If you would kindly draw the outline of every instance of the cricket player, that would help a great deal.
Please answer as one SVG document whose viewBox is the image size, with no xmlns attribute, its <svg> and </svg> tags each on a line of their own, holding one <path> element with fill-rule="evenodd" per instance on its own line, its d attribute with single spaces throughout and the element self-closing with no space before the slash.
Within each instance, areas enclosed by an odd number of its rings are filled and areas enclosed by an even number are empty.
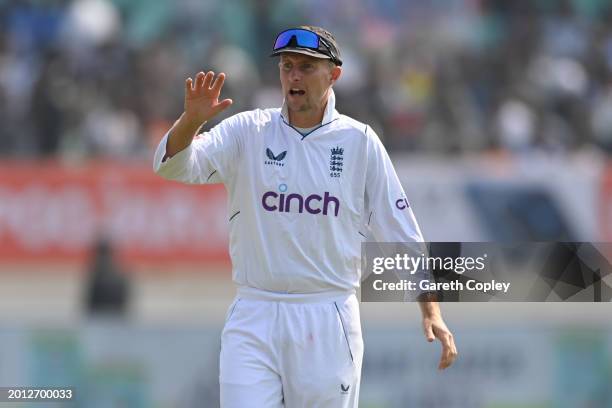
<svg viewBox="0 0 612 408">
<path fill-rule="evenodd" d="M 362 241 L 421 242 L 423 238 L 386 150 L 371 127 L 337 112 L 332 86 L 342 75 L 342 60 L 336 41 L 328 31 L 314 26 L 302 26 L 281 32 L 274 43 L 272 56 L 279 56 L 279 75 L 284 101 L 281 108 L 253 110 L 236 114 L 196 137 L 203 124 L 233 104 L 230 99 L 219 100 L 225 77 L 224 73 L 201 72 L 185 81 L 184 112 L 161 141 L 154 157 L 154 171 L 162 177 L 187 183 L 224 183 L 229 201 L 230 252 L 237 295 L 229 309 L 222 334 L 220 362 L 220 398 L 222 408 L 324 408 L 357 407 L 363 354 L 363 343 L 356 290 L 360 283 L 360 246 Z M 457 356 L 453 336 L 443 321 L 437 302 L 424 298 L 420 303 L 425 335 L 429 342 L 437 338 L 443 343 L 439 369 L 447 368 Z"/>
</svg>

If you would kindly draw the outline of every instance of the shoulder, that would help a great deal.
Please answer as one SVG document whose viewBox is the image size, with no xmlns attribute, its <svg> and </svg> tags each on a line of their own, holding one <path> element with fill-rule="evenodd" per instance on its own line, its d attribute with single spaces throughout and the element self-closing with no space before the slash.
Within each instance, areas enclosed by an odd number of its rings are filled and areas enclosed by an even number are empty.
<svg viewBox="0 0 612 408">
<path fill-rule="evenodd" d="M 356 136 L 361 138 L 363 142 L 371 142 L 379 139 L 376 134 L 368 124 L 359 121 L 353 118 L 343 114 L 340 114 L 336 122 L 336 126 L 338 130 L 349 131 L 355 134 Z"/>
<path fill-rule="evenodd" d="M 257 109 L 240 112 L 233 115 L 224 120 L 224 122 L 228 122 L 229 125 L 239 126 L 252 129 L 253 127 L 258 128 L 264 127 L 279 118 L 280 114 L 280 109 L 276 108 L 277 109 Z"/>
<path fill-rule="evenodd" d="M 253 110 L 243 111 L 232 115 L 226 118 L 221 121 L 210 130 L 213 133 L 232 135 L 240 139 L 247 135 L 251 136 L 263 131 L 271 125 L 280 114 L 280 109 L 255 109 Z"/>
<path fill-rule="evenodd" d="M 364 145 L 368 155 L 374 155 L 375 157 L 379 157 L 387 155 L 386 149 L 384 145 L 375 130 L 367 124 L 345 115 L 341 114 L 336 122 L 338 122 L 339 129 L 346 131 L 351 131 L 353 137 L 357 137 L 362 145 Z"/>
</svg>

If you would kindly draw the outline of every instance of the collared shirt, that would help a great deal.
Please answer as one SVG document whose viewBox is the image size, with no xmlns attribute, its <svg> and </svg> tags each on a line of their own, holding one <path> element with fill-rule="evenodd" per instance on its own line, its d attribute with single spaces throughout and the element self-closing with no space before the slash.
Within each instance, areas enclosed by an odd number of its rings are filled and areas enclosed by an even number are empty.
<svg viewBox="0 0 612 408">
<path fill-rule="evenodd" d="M 362 241 L 369 240 L 392 242 L 422 242 L 423 238 L 412 211 L 386 150 L 375 133 L 369 126 L 337 112 L 335 108 L 335 96 L 331 91 L 321 125 L 303 135 L 290 125 L 282 108 L 246 111 L 227 118 L 210 130 L 196 137 L 190 146 L 163 162 L 168 134 L 162 139 L 155 154 L 153 168 L 162 177 L 187 183 L 224 183 L 228 193 L 228 212 L 233 280 L 239 285 L 279 293 L 316 293 L 336 291 L 354 291 L 360 284 L 361 266 L 360 251 Z"/>
</svg>

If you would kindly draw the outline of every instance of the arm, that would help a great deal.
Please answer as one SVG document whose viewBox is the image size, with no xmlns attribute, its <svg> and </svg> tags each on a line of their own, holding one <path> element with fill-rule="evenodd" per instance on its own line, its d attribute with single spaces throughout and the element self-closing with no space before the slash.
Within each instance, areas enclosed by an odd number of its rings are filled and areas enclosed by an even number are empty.
<svg viewBox="0 0 612 408">
<path fill-rule="evenodd" d="M 366 205 L 371 221 L 368 227 L 377 241 L 382 242 L 424 242 L 423 237 L 411 207 L 407 201 L 406 196 L 389 157 L 384 147 L 372 130 L 368 129 L 369 136 L 368 161 L 366 188 Z M 444 323 L 435 293 L 426 292 L 419 295 L 418 299 L 423 319 L 422 323 L 426 338 L 430 343 L 437 337 L 441 342 L 443 348 L 439 368 L 443 369 L 451 365 L 457 356 L 457 352 L 452 334 Z M 405 205 L 397 206 L 396 204 L 399 199 L 404 200 Z M 423 243 L 423 252 L 427 251 Z"/>
<path fill-rule="evenodd" d="M 199 72 L 196 77 L 195 82 L 189 77 L 185 82 L 184 112 L 175 123 L 170 130 L 166 146 L 166 156 L 170 158 L 190 145 L 198 129 L 206 122 L 228 107 L 233 103 L 231 99 L 225 99 L 220 102 L 218 100 L 225 78 L 225 73 L 220 73 L 213 83 L 214 72 L 205 73 Z"/>
<path fill-rule="evenodd" d="M 210 71 L 206 74 L 199 72 L 196 77 L 195 82 L 189 77 L 185 83 L 185 90 L 184 111 L 158 145 L 153 160 L 153 171 L 166 179 L 187 183 L 207 184 L 211 183 L 226 182 L 230 176 L 239 155 L 240 148 L 241 120 L 235 115 L 224 120 L 213 128 L 197 137 L 198 130 L 202 125 L 232 104 L 231 99 L 226 99 L 220 102 L 218 100 L 225 78 L 222 72 L 213 83 L 214 74 Z"/>
</svg>

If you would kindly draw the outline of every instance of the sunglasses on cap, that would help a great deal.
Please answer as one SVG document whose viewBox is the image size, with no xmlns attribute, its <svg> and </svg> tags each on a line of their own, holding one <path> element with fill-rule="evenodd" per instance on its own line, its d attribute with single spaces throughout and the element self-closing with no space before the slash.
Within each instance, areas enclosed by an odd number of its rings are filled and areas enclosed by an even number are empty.
<svg viewBox="0 0 612 408">
<path fill-rule="evenodd" d="M 314 55 L 318 54 L 327 57 L 338 66 L 342 66 L 342 62 L 330 42 L 316 33 L 305 29 L 289 29 L 282 32 L 278 35 L 274 44 L 273 53 L 272 55 L 278 55 L 283 49 L 300 48 L 315 51 Z"/>
</svg>

